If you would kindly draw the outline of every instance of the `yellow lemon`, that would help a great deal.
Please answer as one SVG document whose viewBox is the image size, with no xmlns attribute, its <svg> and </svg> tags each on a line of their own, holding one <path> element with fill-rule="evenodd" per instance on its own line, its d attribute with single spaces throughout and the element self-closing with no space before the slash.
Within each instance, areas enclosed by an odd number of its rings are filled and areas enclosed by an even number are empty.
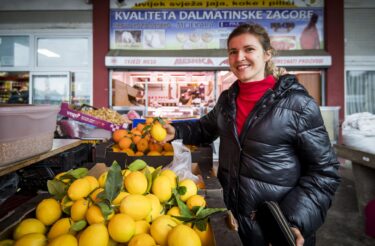
<svg viewBox="0 0 375 246">
<path fill-rule="evenodd" d="M 139 171 L 133 171 L 135 172 L 131 172 L 129 175 L 128 174 L 124 180 L 124 184 L 127 191 L 131 194 L 144 194 L 147 190 L 147 186 L 148 184 L 146 176 L 141 172 Z"/>
<path fill-rule="evenodd" d="M 52 198 L 42 200 L 37 206 L 36 211 L 36 218 L 41 221 L 44 225 L 48 225 L 47 226 L 52 224 L 60 218 L 62 213 L 60 206 L 60 204 L 56 200 Z"/>
<path fill-rule="evenodd" d="M 71 208 L 71 217 L 73 221 L 77 221 L 82 220 L 84 219 L 87 211 L 89 207 L 89 201 L 85 199 L 82 198 L 74 202 Z"/>
<path fill-rule="evenodd" d="M 16 241 L 14 245 L 15 246 L 46 246 L 47 244 L 47 239 L 44 234 L 36 233 L 32 233 L 23 236 L 17 240 Z"/>
<path fill-rule="evenodd" d="M 90 194 L 90 198 L 95 202 L 99 202 L 102 200 L 97 197 L 98 195 L 99 194 L 105 190 L 102 188 L 98 188 Z"/>
<path fill-rule="evenodd" d="M 173 216 L 181 216 L 180 210 L 178 206 L 173 206 L 175 207 L 170 208 L 167 213 L 167 215 L 168 215 L 172 216 L 172 218 L 176 220 L 179 224 L 183 222 L 178 219 L 174 217 Z"/>
<path fill-rule="evenodd" d="M 73 201 L 66 195 L 61 199 L 60 203 L 61 209 L 63 212 L 70 211 L 72 204 L 73 206 L 74 201 Z"/>
<path fill-rule="evenodd" d="M 190 179 L 186 179 L 180 182 L 179 181 L 179 186 L 183 186 L 186 187 L 186 192 L 185 194 L 180 196 L 181 200 L 183 201 L 187 201 L 191 196 L 196 195 L 198 190 L 196 185 L 194 181 Z"/>
<path fill-rule="evenodd" d="M 163 209 L 162 205 L 160 203 L 159 199 L 153 194 L 147 194 L 146 197 L 147 198 L 150 200 L 151 204 L 151 212 L 147 215 L 146 220 L 147 222 L 151 222 L 155 219 L 160 216 Z"/>
<path fill-rule="evenodd" d="M 91 185 L 88 179 L 82 178 L 74 181 L 69 187 L 67 193 L 70 199 L 74 201 L 85 197 L 88 196 L 91 191 Z"/>
<path fill-rule="evenodd" d="M 148 234 L 142 233 L 144 234 L 139 234 L 133 237 L 130 241 L 128 245 L 129 246 L 155 246 L 156 244 L 155 240 Z"/>
<path fill-rule="evenodd" d="M 112 202 L 112 204 L 116 206 L 120 205 L 122 200 L 127 196 L 131 194 L 129 193 L 124 191 L 120 191 L 120 192 L 117 196 Z"/>
<path fill-rule="evenodd" d="M 53 239 L 48 245 L 49 246 L 78 246 L 78 242 L 74 235 L 68 234 L 63 234 Z"/>
<path fill-rule="evenodd" d="M 153 194 L 157 196 L 160 202 L 165 202 L 169 200 L 171 198 L 172 194 L 172 185 L 169 178 L 166 176 L 158 176 L 154 181 L 151 189 Z"/>
<path fill-rule="evenodd" d="M 86 213 L 86 218 L 87 222 L 91 225 L 99 223 L 103 223 L 105 220 L 105 219 L 99 207 L 95 205 L 93 205 L 89 207 Z"/>
<path fill-rule="evenodd" d="M 70 219 L 71 218 L 62 218 L 55 222 L 50 229 L 47 236 L 48 240 L 54 239 L 55 238 L 61 235 L 69 233 L 70 228 L 72 223 Z"/>
<path fill-rule="evenodd" d="M 99 187 L 99 183 L 97 179 L 93 176 L 85 176 L 84 179 L 88 180 L 90 184 L 90 192 L 94 190 Z"/>
<path fill-rule="evenodd" d="M 157 141 L 159 142 L 163 141 L 166 137 L 167 133 L 166 129 L 159 123 L 154 123 L 151 128 L 150 133 L 152 137 L 153 138 Z"/>
<path fill-rule="evenodd" d="M 136 195 L 130 194 L 123 199 L 120 205 L 120 212 L 131 216 L 135 221 L 143 219 L 151 212 L 152 206 L 151 201 L 146 197 L 142 195 Z"/>
<path fill-rule="evenodd" d="M 69 184 L 70 180 L 69 178 L 64 179 L 60 178 L 68 172 L 62 172 L 58 174 L 54 177 L 54 179 L 62 181 L 62 182 L 67 184 L 68 182 Z"/>
<path fill-rule="evenodd" d="M 107 228 L 104 224 L 94 224 L 89 226 L 82 232 L 82 233 L 79 238 L 79 246 L 108 246 L 109 236 Z"/>
<path fill-rule="evenodd" d="M 137 220 L 139 221 L 135 221 L 135 231 L 134 235 L 137 235 L 143 233 L 149 233 L 150 228 L 150 224 L 147 221 L 143 220 Z"/>
<path fill-rule="evenodd" d="M 150 227 L 150 232 L 152 236 L 159 245 L 167 245 L 167 240 L 168 234 L 172 228 L 176 226 L 177 222 L 168 215 L 162 215 L 152 222 L 151 226 Z"/>
<path fill-rule="evenodd" d="M 170 231 L 168 235 L 168 246 L 201 246 L 201 242 L 199 237 L 193 229 L 188 226 L 183 224 L 179 224 Z"/>
<path fill-rule="evenodd" d="M 172 188 L 175 188 L 177 184 L 177 179 L 176 181 L 177 176 L 174 171 L 173 171 L 169 169 L 164 169 L 166 170 L 161 171 L 160 175 L 163 176 L 167 176 L 169 179 L 172 185 Z"/>
<path fill-rule="evenodd" d="M 124 243 L 128 242 L 133 236 L 135 232 L 135 222 L 131 216 L 124 214 L 115 214 L 111 219 L 108 224 L 108 228 L 109 234 L 113 240 L 117 242 Z"/>
<path fill-rule="evenodd" d="M 215 241 L 212 229 L 210 224 L 208 223 L 206 227 L 206 230 L 202 231 L 201 231 L 196 227 L 193 228 L 196 233 L 199 237 L 201 241 L 202 246 L 213 246 L 215 245 Z"/>
<path fill-rule="evenodd" d="M 202 207 L 200 206 L 204 207 L 206 206 L 206 202 L 204 197 L 200 195 L 193 195 L 187 199 L 186 204 L 190 210 L 195 206 Z"/>
<path fill-rule="evenodd" d="M 108 173 L 108 171 L 104 172 L 100 175 L 98 179 L 99 185 L 101 188 L 104 188 L 105 186 Z"/>
<path fill-rule="evenodd" d="M 13 233 L 13 237 L 16 241 L 17 240 L 21 237 L 27 234 L 34 233 L 38 233 L 43 234 L 46 232 L 46 228 L 44 224 L 40 221 L 38 219 L 32 218 L 26 218 L 28 219 L 24 219 L 20 224 L 19 223 Z"/>
<path fill-rule="evenodd" d="M 124 177 L 128 176 L 131 172 L 129 169 L 125 169 L 120 172 L 122 172 L 122 176 Z"/>
<path fill-rule="evenodd" d="M 147 167 L 143 168 L 141 172 L 144 173 L 146 172 L 147 169 L 151 175 L 155 170 L 155 168 L 151 166 L 145 166 Z"/>
</svg>

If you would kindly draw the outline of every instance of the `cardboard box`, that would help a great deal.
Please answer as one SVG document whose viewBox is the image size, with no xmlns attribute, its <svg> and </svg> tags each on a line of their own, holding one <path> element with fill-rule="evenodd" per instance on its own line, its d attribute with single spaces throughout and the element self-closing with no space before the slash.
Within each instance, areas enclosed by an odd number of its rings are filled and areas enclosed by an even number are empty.
<svg viewBox="0 0 375 246">
<path fill-rule="evenodd" d="M 75 120 L 81 122 L 85 123 L 104 129 L 112 132 L 118 129 L 128 129 L 129 125 L 130 124 L 126 123 L 119 125 L 103 120 L 81 112 L 70 108 L 68 103 L 62 102 L 61 107 L 59 114 Z"/>
<path fill-rule="evenodd" d="M 35 210 L 38 203 L 44 199 L 51 196 L 47 193 L 43 193 L 38 195 L 32 199 L 22 204 L 14 210 L 9 212 L 7 216 L 3 217 L 0 221 L 0 240 L 8 239 L 12 239 L 13 232 L 16 227 L 23 219 L 28 218 L 35 218 Z M 229 216 L 228 212 L 221 212 L 214 215 L 210 216 L 210 222 L 214 236 L 215 246 L 241 246 L 242 244 L 239 236 L 236 230 L 233 230 L 231 226 L 228 223 Z M 226 208 L 222 197 L 212 196 L 206 194 L 205 198 L 207 202 L 207 207 L 214 208 Z M 109 168 L 104 164 L 96 164 L 90 171 L 92 176 L 98 176 Z"/>
</svg>

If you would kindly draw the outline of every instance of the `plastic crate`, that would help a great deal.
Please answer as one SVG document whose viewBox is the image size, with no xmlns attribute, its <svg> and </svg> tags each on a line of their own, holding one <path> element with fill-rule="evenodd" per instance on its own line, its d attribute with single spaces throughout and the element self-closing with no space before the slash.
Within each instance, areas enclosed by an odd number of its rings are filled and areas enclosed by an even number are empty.
<svg viewBox="0 0 375 246">
<path fill-rule="evenodd" d="M 33 191 L 38 190 L 47 190 L 47 180 L 53 179 L 56 174 L 87 165 L 86 163 L 91 163 L 91 145 L 85 144 L 76 147 L 68 151 L 64 152 L 33 165 L 18 171 L 18 174 L 20 178 L 20 188 L 24 190 L 29 190 Z"/>
</svg>

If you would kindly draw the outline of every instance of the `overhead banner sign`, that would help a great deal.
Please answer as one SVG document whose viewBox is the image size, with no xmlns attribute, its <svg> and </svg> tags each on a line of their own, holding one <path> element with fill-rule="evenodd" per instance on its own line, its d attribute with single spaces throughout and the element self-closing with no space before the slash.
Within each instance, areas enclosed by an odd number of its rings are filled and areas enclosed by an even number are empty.
<svg viewBox="0 0 375 246">
<path fill-rule="evenodd" d="M 273 47 L 278 50 L 311 49 L 323 49 L 324 38 L 323 34 L 324 12 L 323 0 L 289 1 L 258 1 L 250 0 L 214 1 L 210 0 L 202 1 L 146 1 L 126 0 L 120 5 L 117 0 L 112 0 L 110 18 L 110 49 L 148 50 L 152 49 L 165 50 L 198 49 L 226 49 L 226 43 L 229 33 L 237 26 L 242 23 L 257 23 L 265 27 L 269 33 Z"/>
<path fill-rule="evenodd" d="M 127 57 L 110 56 L 106 56 L 105 61 L 105 65 L 108 67 L 127 67 L 125 68 L 135 67 L 139 68 L 140 67 L 174 67 L 181 68 L 195 66 L 193 67 L 210 68 L 214 68 L 229 69 L 228 61 L 227 57 L 144 57 L 140 56 L 134 57 L 131 56 Z M 273 58 L 273 60 L 276 66 L 289 67 L 317 67 L 321 68 L 330 66 L 332 61 L 330 56 L 280 56 Z"/>
</svg>

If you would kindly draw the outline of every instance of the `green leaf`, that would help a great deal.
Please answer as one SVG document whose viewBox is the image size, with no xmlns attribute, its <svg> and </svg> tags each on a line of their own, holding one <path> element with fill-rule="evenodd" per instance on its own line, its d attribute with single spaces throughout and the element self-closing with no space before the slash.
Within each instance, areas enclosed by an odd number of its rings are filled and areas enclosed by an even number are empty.
<svg viewBox="0 0 375 246">
<path fill-rule="evenodd" d="M 192 210 L 195 215 L 198 216 L 199 216 L 199 215 L 202 211 L 202 209 L 203 211 L 205 207 L 203 206 L 193 206 Z"/>
<path fill-rule="evenodd" d="M 108 216 L 112 214 L 113 212 L 114 214 L 114 212 L 113 208 L 112 208 L 110 203 L 107 201 L 102 201 L 96 204 L 100 209 L 106 221 L 107 219 L 108 221 Z"/>
<path fill-rule="evenodd" d="M 147 164 L 144 160 L 140 159 L 137 159 L 133 161 L 128 167 L 129 170 L 132 171 L 138 171 L 144 169 L 147 165 Z"/>
<path fill-rule="evenodd" d="M 167 123 L 160 117 L 158 117 L 158 120 L 162 126 L 163 125 Z"/>
<path fill-rule="evenodd" d="M 153 181 L 152 179 L 152 175 L 147 167 L 144 173 L 146 177 L 147 181 L 147 185 L 146 194 L 150 192 L 152 185 Z"/>
<path fill-rule="evenodd" d="M 179 186 L 178 188 L 177 186 L 177 191 L 179 195 L 183 195 L 187 192 L 187 188 L 184 186 Z"/>
<path fill-rule="evenodd" d="M 163 166 L 160 166 L 156 168 L 152 174 L 152 183 L 156 178 L 157 177 L 158 177 L 161 171 L 162 167 Z"/>
<path fill-rule="evenodd" d="M 58 200 L 60 200 L 66 195 L 66 191 L 67 185 L 64 183 L 58 180 L 48 180 L 47 183 L 48 192 L 52 195 Z"/>
<path fill-rule="evenodd" d="M 108 173 L 104 190 L 105 196 L 104 198 L 110 202 L 114 200 L 120 192 L 122 187 L 123 182 L 123 178 L 120 165 L 115 161 L 114 161 L 109 170 Z"/>
<path fill-rule="evenodd" d="M 82 178 L 86 176 L 87 176 L 88 172 L 88 169 L 86 168 L 78 168 L 67 172 L 64 176 L 66 175 L 70 175 L 76 179 Z"/>
<path fill-rule="evenodd" d="M 206 231 L 208 220 L 200 220 L 194 223 L 197 228 L 198 228 L 198 230 L 202 231 Z"/>
<path fill-rule="evenodd" d="M 77 232 L 82 230 L 86 227 L 87 223 L 86 220 L 81 220 L 79 221 L 78 221 L 74 223 L 73 224 L 70 228 L 70 230 Z"/>
<path fill-rule="evenodd" d="M 216 213 L 223 212 L 227 210 L 226 208 L 206 208 L 202 209 L 199 213 L 199 214 L 196 215 L 197 219 L 200 220 L 207 218 L 212 215 Z"/>
<path fill-rule="evenodd" d="M 173 194 L 181 213 L 182 217 L 189 217 L 191 218 L 193 216 L 186 204 L 180 199 L 180 196 L 176 189 L 173 189 Z"/>
<path fill-rule="evenodd" d="M 147 125 L 143 128 L 142 133 L 142 137 L 144 137 L 148 134 L 151 129 L 151 125 Z"/>
</svg>

